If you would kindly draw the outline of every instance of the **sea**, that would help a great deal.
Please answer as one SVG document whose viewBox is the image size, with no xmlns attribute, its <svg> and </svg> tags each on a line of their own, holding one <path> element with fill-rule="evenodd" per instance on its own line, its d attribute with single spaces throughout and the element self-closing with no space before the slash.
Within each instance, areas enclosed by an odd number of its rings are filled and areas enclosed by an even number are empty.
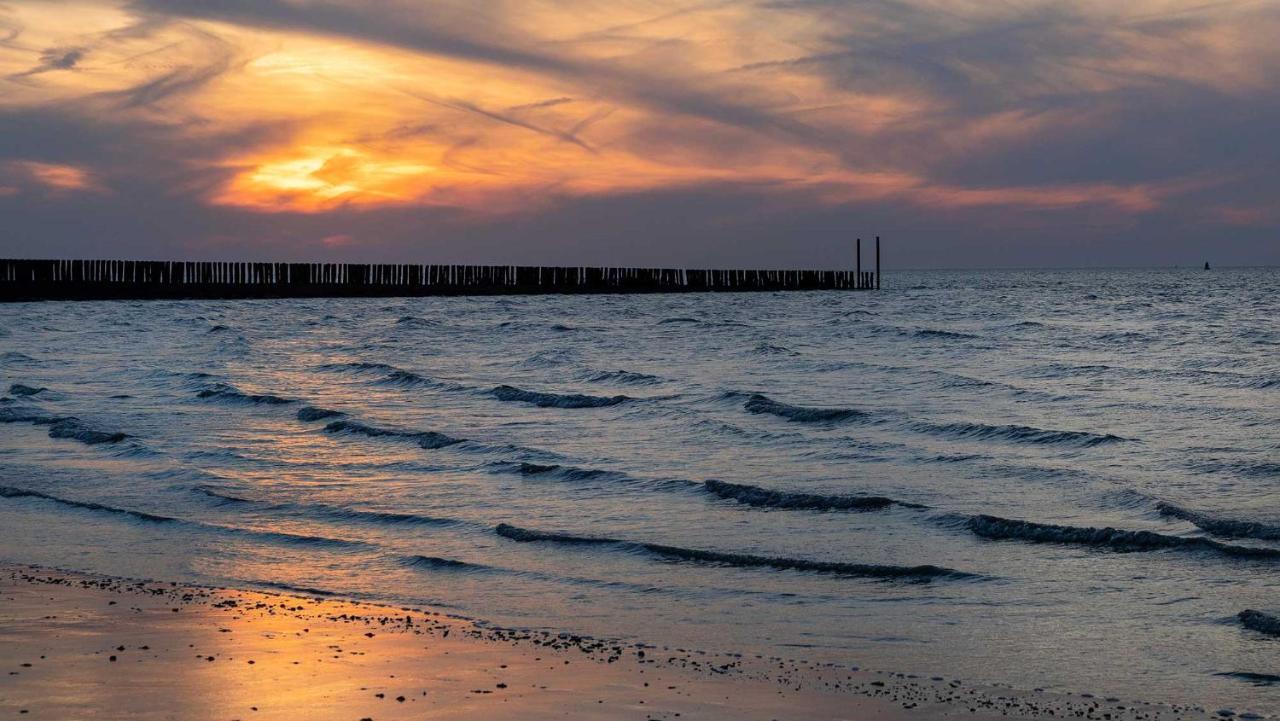
<svg viewBox="0 0 1280 721">
<path fill-rule="evenodd" d="M 881 291 L 418 298 L 53 302 L 0 305 L 0 559 L 133 578 L 326 594 L 433 608 L 500 627 L 540 629 L 688 649 L 782 657 L 993 684 L 1280 715 L 1280 403 L 1280 268 L 1235 269 L 907 271 L 886 273 Z"/>
</svg>

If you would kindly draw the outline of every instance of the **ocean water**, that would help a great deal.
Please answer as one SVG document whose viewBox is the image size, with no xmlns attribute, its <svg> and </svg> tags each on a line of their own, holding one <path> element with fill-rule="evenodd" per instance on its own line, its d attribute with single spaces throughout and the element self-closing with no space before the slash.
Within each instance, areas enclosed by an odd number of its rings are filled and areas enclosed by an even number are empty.
<svg viewBox="0 0 1280 721">
<path fill-rule="evenodd" d="M 502 626 L 542 628 L 689 648 L 781 656 L 1111 696 L 1280 714 L 1280 640 L 1237 618 L 1246 608 L 1280 616 L 1280 270 L 918 272 L 889 273 L 881 292 L 480 298 L 47 303 L 0 306 L 0 558 L 117 575 L 251 587 L 308 589 L 374 600 L 426 604 Z"/>
</svg>

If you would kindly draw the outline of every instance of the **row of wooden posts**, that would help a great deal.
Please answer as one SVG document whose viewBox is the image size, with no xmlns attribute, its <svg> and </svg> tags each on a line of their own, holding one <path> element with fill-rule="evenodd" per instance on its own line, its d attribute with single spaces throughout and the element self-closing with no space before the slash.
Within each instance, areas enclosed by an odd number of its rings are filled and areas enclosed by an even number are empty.
<svg viewBox="0 0 1280 721">
<path fill-rule="evenodd" d="M 146 261 L 106 260 L 0 260 L 0 300 L 122 298 L 218 298 L 566 293 L 824 290 L 867 290 L 879 287 L 879 242 L 876 238 L 876 271 L 861 270 L 860 239 L 855 270 L 757 270 L 396 264 Z"/>
</svg>

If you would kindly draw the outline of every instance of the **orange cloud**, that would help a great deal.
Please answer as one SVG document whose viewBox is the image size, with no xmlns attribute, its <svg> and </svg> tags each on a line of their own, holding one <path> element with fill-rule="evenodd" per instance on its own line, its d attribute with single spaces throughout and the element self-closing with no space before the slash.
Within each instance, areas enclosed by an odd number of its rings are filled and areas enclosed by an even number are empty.
<svg viewBox="0 0 1280 721">
<path fill-rule="evenodd" d="M 424 181 L 435 169 L 429 165 L 390 158 L 375 158 L 366 153 L 347 148 L 303 147 L 289 150 L 284 157 L 263 159 L 240 171 L 213 199 L 214 203 L 243 206 L 260 210 L 319 212 L 339 206 L 406 203 L 416 200 L 421 193 Z"/>
<path fill-rule="evenodd" d="M 800 189 L 827 203 L 905 202 L 924 208 L 1020 207 L 1045 211 L 1100 206 L 1128 214 L 1150 213 L 1187 188 L 1166 183 L 1057 182 L 1006 167 L 989 177 L 953 180 L 965 161 L 1012 147 L 1024 148 L 1112 123 L 1105 101 L 1056 104 L 1063 98 L 1113 98 L 1126 89 L 1185 83 L 1230 91 L 1261 87 L 1276 65 L 1269 33 L 1280 21 L 1261 13 L 1215 13 L 1194 0 L 1138 0 L 1123 8 L 1100 2 L 1070 3 L 1044 23 L 1012 23 L 1036 4 L 954 3 L 946 14 L 924 0 L 904 0 L 893 17 L 876 16 L 878 4 L 836 4 L 817 13 L 803 4 L 685 3 L 598 4 L 575 1 L 490 8 L 446 0 L 426 14 L 403 4 L 374 9 L 336 0 L 314 15 L 291 3 L 173 3 L 187 18 L 167 18 L 167 3 L 78 0 L 72 3 L 0 5 L 0 19 L 23 29 L 24 44 L 0 44 L 0 109 L 52 107 L 156 127 L 193 140 L 265 125 L 289 129 L 253 144 L 219 147 L 217 157 L 188 161 L 214 180 L 189 184 L 204 202 L 260 212 L 323 213 L 337 209 L 416 205 L 453 206 L 488 214 L 539 207 L 557 197 L 618 194 L 732 183 Z M 103 184 L 83 167 L 22 161 L 9 174 L 54 193 L 102 192 Z M 989 40 L 990 48 L 959 42 L 985 27 L 1006 27 L 1050 40 L 1040 55 L 1039 37 Z M 1226 222 L 1243 222 L 1249 213 L 1228 207 L 1219 213 Z M 75 47 L 76 56 L 50 56 L 47 49 Z M 1181 23 L 1151 23 L 1155 16 L 1178 17 Z M 930 40 L 915 47 L 912 32 Z"/>
<path fill-rule="evenodd" d="M 73 165 L 49 163 L 33 161 L 11 161 L 5 165 L 8 176 L 24 182 L 30 186 L 37 186 L 56 193 L 71 192 L 105 192 L 105 188 L 90 171 Z"/>
</svg>

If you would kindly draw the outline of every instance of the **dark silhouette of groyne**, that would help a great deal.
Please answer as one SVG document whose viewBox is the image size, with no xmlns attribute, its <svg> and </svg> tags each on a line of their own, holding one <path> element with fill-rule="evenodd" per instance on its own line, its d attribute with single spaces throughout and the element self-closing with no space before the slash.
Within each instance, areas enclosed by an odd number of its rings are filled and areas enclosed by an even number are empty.
<svg viewBox="0 0 1280 721">
<path fill-rule="evenodd" d="M 855 270 L 770 270 L 402 264 L 68 260 L 0 259 L 0 301 L 127 299 L 354 297 L 608 293 L 662 293 L 843 290 L 871 290 L 880 287 L 879 244 L 876 240 L 876 271 L 861 271 L 860 253 Z"/>
</svg>

